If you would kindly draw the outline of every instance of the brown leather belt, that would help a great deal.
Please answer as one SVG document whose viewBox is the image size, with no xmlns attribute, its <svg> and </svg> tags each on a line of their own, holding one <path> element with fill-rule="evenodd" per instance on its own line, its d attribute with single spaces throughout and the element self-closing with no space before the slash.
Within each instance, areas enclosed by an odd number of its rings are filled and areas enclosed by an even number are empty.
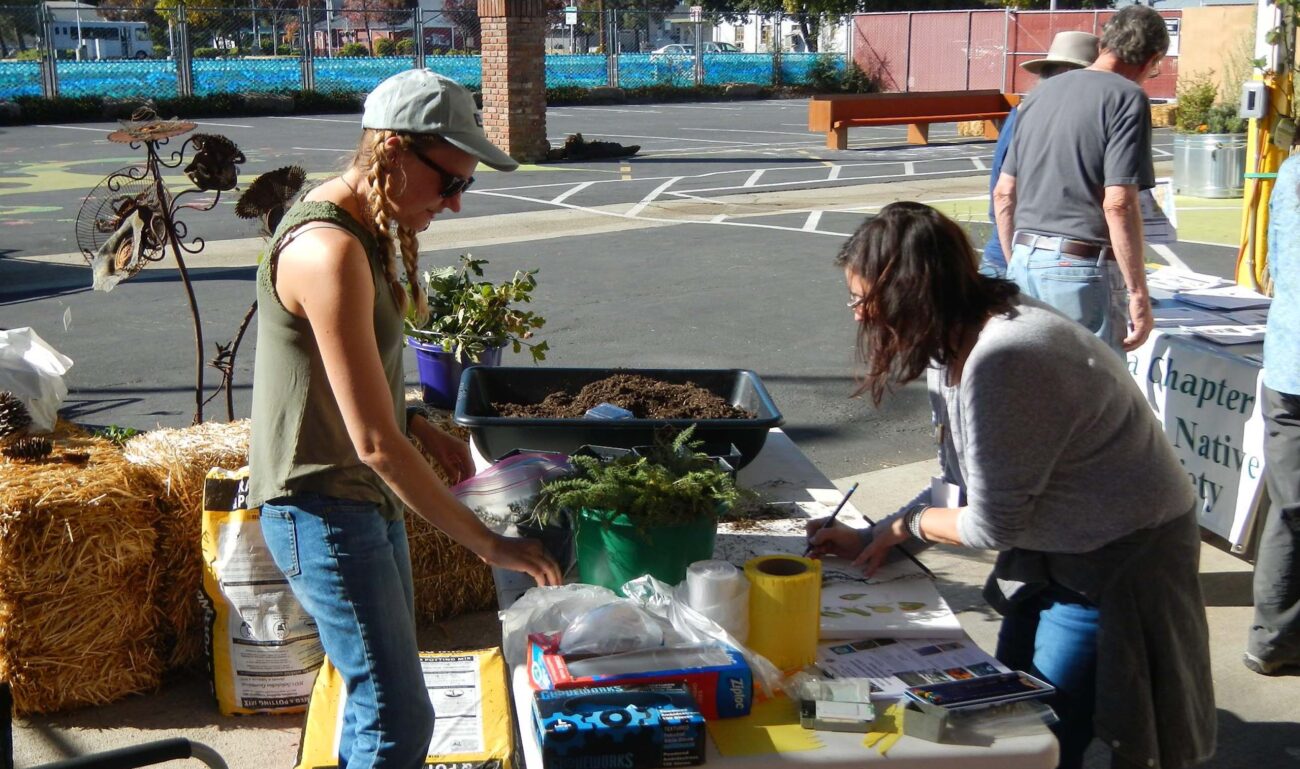
<svg viewBox="0 0 1300 769">
<path fill-rule="evenodd" d="M 1023 245 L 1033 248 L 1054 251 L 1081 258 L 1096 259 L 1100 261 L 1116 259 L 1112 247 L 1055 236 L 1047 236 L 1024 232 L 1016 232 L 1013 241 L 1017 245 Z"/>
</svg>

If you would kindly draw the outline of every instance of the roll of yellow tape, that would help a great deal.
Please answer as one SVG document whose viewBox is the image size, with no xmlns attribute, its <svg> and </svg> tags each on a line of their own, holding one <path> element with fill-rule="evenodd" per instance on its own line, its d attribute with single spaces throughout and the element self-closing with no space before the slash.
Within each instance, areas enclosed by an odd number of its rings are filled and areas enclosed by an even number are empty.
<svg viewBox="0 0 1300 769">
<path fill-rule="evenodd" d="M 821 561 L 792 556 L 764 556 L 749 560 L 743 568 L 751 586 L 749 599 L 750 627 L 748 646 L 769 659 L 779 670 L 788 671 L 804 667 L 815 660 L 820 620 Z"/>
</svg>

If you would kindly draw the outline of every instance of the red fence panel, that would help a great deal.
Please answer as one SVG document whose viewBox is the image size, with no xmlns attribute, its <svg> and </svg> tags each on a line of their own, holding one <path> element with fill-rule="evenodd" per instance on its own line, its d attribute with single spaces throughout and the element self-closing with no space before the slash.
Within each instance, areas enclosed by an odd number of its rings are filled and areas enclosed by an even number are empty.
<svg viewBox="0 0 1300 769">
<path fill-rule="evenodd" d="M 880 73 L 885 91 L 907 91 L 908 46 L 910 13 L 857 14 L 854 19 L 854 32 L 853 55 L 856 64 L 867 73 Z"/>
<path fill-rule="evenodd" d="M 963 11 L 866 14 L 855 15 L 855 60 L 865 71 L 880 71 L 885 77 L 885 90 L 920 91 L 1002 88 L 1009 92 L 1027 93 L 1036 82 L 1036 77 L 1020 69 L 1022 63 L 1045 56 L 1056 33 L 1071 30 L 1098 34 L 1116 11 Z M 1174 98 L 1178 66 L 1176 54 L 1165 58 L 1159 75 L 1142 84 L 1152 98 Z M 1181 11 L 1160 11 L 1165 18 L 1181 18 Z"/>
</svg>

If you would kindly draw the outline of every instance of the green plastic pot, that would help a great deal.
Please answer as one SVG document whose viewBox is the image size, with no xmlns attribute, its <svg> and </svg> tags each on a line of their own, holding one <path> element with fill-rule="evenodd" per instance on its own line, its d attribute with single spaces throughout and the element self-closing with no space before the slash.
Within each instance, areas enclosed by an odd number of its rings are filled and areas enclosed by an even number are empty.
<svg viewBox="0 0 1300 769">
<path fill-rule="evenodd" d="M 638 528 L 625 515 L 619 514 L 611 518 L 609 513 L 582 509 L 577 517 L 576 550 L 579 578 L 582 583 L 604 586 L 620 593 L 624 582 L 649 574 L 670 585 L 682 583 L 690 563 L 713 558 L 717 529 L 717 519 L 712 517 L 684 525 Z"/>
</svg>

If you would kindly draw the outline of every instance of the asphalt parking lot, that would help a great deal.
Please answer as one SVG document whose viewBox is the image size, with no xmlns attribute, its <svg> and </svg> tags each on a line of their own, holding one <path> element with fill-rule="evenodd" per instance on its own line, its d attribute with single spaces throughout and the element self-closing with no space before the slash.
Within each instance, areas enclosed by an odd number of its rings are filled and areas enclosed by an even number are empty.
<svg viewBox="0 0 1300 769">
<path fill-rule="evenodd" d="M 535 308 L 550 321 L 542 333 L 553 350 L 545 365 L 649 367 L 737 367 L 758 370 L 786 417 L 786 429 L 829 477 L 841 477 L 932 457 L 926 400 L 920 386 L 905 388 L 877 408 L 853 399 L 854 339 L 833 254 L 863 218 L 891 199 L 922 199 L 967 222 L 976 240 L 986 231 L 986 184 L 993 143 L 956 137 L 955 126 L 935 126 L 930 147 L 908 146 L 903 126 L 854 131 L 847 151 L 826 150 L 823 136 L 806 132 L 806 101 L 771 101 L 551 108 L 547 128 L 554 146 L 570 134 L 642 146 L 638 155 L 625 160 L 528 166 L 508 175 L 484 168 L 460 215 L 436 221 L 421 239 L 424 266 L 452 263 L 465 250 L 490 261 L 489 274 L 502 278 L 517 269 L 540 269 Z M 87 291 L 88 272 L 75 252 L 75 219 L 83 197 L 105 174 L 140 160 L 138 151 L 104 138 L 115 124 L 9 127 L 0 154 L 0 327 L 30 325 L 77 362 L 69 378 L 68 414 L 81 422 L 145 427 L 188 425 L 193 412 L 194 351 L 187 308 L 174 266 L 165 260 L 108 294 Z M 209 242 L 202 256 L 188 259 L 203 320 L 205 357 L 232 334 L 253 297 L 252 278 L 260 245 L 254 226 L 233 216 L 233 196 L 224 196 L 216 211 L 185 213 L 191 234 Z M 293 162 L 322 179 L 343 168 L 359 131 L 357 115 L 201 120 L 197 130 L 226 133 L 248 156 L 240 181 Z M 235 416 L 246 416 L 254 347 L 251 333 L 241 351 L 236 377 Z M 1178 251 L 1193 267 L 1221 272 L 1231 267 L 1224 249 L 1191 245 Z M 1157 160 L 1167 157 L 1169 136 L 1156 140 Z M 167 180 L 174 191 L 188 184 L 177 171 Z M 217 400 L 205 415 L 225 416 Z M 209 389 L 219 379 L 207 371 Z"/>
</svg>

